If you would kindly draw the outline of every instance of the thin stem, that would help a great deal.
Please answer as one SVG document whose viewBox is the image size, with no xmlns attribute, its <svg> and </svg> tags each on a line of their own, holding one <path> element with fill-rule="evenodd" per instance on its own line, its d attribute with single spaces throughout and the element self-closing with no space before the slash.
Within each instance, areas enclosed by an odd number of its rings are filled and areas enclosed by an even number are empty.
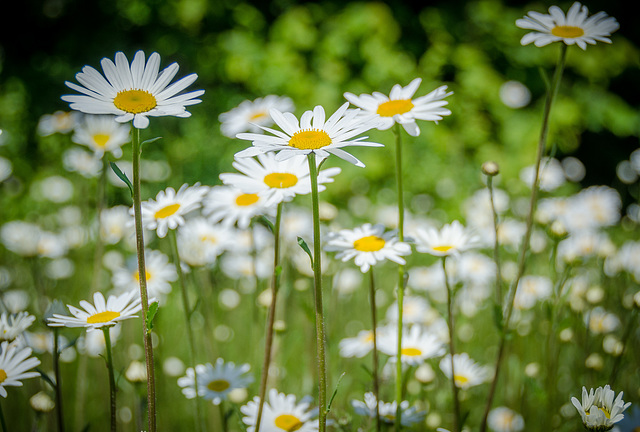
<svg viewBox="0 0 640 432">
<path fill-rule="evenodd" d="M 638 316 L 638 307 L 634 307 L 634 309 L 627 323 L 621 343 L 623 344 L 623 348 L 621 353 L 615 358 L 614 363 L 610 377 L 608 383 L 612 386 L 615 384 L 621 363 L 621 361 L 627 349 L 628 343 L 633 330 L 637 328 L 635 324 Z"/>
<path fill-rule="evenodd" d="M 147 396 L 148 424 L 149 432 L 156 432 L 156 401 L 154 360 L 151 334 L 147 327 L 147 318 L 149 305 L 148 300 L 146 275 L 143 232 L 141 212 L 141 195 L 140 162 L 141 151 L 140 144 L 140 131 L 136 128 L 132 128 L 132 135 L 133 192 L 133 199 L 136 239 L 136 243 L 142 312 L 143 332 L 147 377 Z"/>
<path fill-rule="evenodd" d="M 533 219 L 535 211 L 540 177 L 540 166 L 546 147 L 549 124 L 550 114 L 554 99 L 557 94 L 563 71 L 566 57 L 567 45 L 561 43 L 561 52 L 552 80 L 551 85 L 547 92 L 540 135 L 538 143 L 535 167 L 534 178 L 531 188 L 531 194 L 525 234 L 523 238 L 518 261 L 517 273 L 510 286 L 506 301 L 503 306 L 503 325 L 493 381 L 487 400 L 484 416 L 479 431 L 486 432 L 488 414 L 491 407 L 500 370 L 511 316 L 513 309 L 514 301 L 519 281 L 525 270 L 526 259 L 533 226 Z"/>
<path fill-rule="evenodd" d="M 0 405 L 0 424 L 2 428 L 2 432 L 8 432 L 8 430 L 4 416 L 1 404 Z"/>
<path fill-rule="evenodd" d="M 370 278 L 370 299 L 372 323 L 372 329 L 373 346 L 372 350 L 373 358 L 373 376 L 374 384 L 373 382 L 374 393 L 376 400 L 376 431 L 381 432 L 381 424 L 379 412 L 379 380 L 378 371 L 379 367 L 378 363 L 377 344 L 377 320 L 376 313 L 375 290 L 375 285 L 373 268 L 370 268 L 369 272 Z"/>
<path fill-rule="evenodd" d="M 104 336 L 105 342 L 105 346 L 107 358 L 107 365 L 109 373 L 110 399 L 110 428 L 111 432 L 116 432 L 116 390 L 114 372 L 113 363 L 111 342 L 110 335 L 110 326 L 106 326 L 102 328 Z"/>
<path fill-rule="evenodd" d="M 54 343 L 53 352 L 53 366 L 56 386 L 55 384 L 56 411 L 58 431 L 61 432 L 65 431 L 64 424 L 64 417 L 63 413 L 61 383 L 59 361 L 60 352 L 59 341 L 59 329 L 54 327 L 53 330 Z"/>
<path fill-rule="evenodd" d="M 227 432 L 228 430 L 227 416 L 226 416 L 224 408 L 224 404 L 222 400 L 219 405 L 218 404 L 220 418 L 222 425 L 222 430 L 223 432 Z M 258 429 L 255 430 L 258 431 Z"/>
<path fill-rule="evenodd" d="M 190 321 L 191 313 L 188 296 L 186 279 L 182 270 L 180 257 L 177 240 L 176 230 L 170 230 L 170 238 L 172 250 L 174 257 L 175 266 L 178 274 L 181 287 L 181 293 L 183 305 L 186 328 L 189 347 L 190 363 L 196 375 L 194 382 L 194 389 L 196 396 L 194 399 L 195 409 L 195 418 L 197 430 L 203 430 L 203 420 L 201 415 L 199 394 L 195 360 L 196 356 L 194 339 Z"/>
<path fill-rule="evenodd" d="M 495 204 L 493 186 L 493 176 L 487 176 L 487 185 L 489 192 L 491 206 L 493 215 L 494 227 L 494 232 L 495 236 L 493 256 L 496 267 L 496 304 L 502 307 L 502 287 L 501 264 L 499 250 L 499 241 L 498 237 L 499 225 L 499 219 Z"/>
<path fill-rule="evenodd" d="M 326 428 L 326 384 L 327 378 L 325 352 L 325 329 L 322 297 L 321 250 L 320 224 L 319 215 L 318 170 L 317 170 L 315 153 L 312 152 L 308 154 L 308 158 L 312 195 L 312 204 L 314 232 L 314 254 L 313 258 L 314 286 L 315 317 L 316 323 L 316 343 L 318 367 L 319 389 L 319 432 L 325 432 Z"/>
<path fill-rule="evenodd" d="M 93 270 L 91 289 L 93 293 L 99 290 L 100 275 L 104 250 L 104 243 L 102 239 L 101 228 L 102 228 L 101 215 L 106 205 L 106 189 L 108 165 L 108 161 L 106 155 L 102 155 L 102 171 L 98 180 L 97 191 L 96 217 L 97 223 L 96 242 L 94 254 Z"/>
<path fill-rule="evenodd" d="M 453 310 L 453 305 L 454 293 L 450 285 L 446 269 L 446 255 L 442 260 L 442 265 L 447 293 L 447 307 L 448 315 L 447 313 L 449 333 L 449 344 L 451 367 L 451 381 L 453 397 L 454 419 L 454 423 L 453 432 L 460 432 L 460 405 L 458 393 L 458 388 L 455 382 L 454 357 L 455 353 L 455 341 L 454 343 L 455 334 Z"/>
<path fill-rule="evenodd" d="M 271 291 L 271 302 L 269 307 L 267 323 L 267 329 L 265 343 L 265 348 L 259 395 L 260 402 L 255 426 L 255 430 L 259 431 L 260 427 L 268 378 L 271 359 L 271 355 L 273 339 L 275 315 L 276 315 L 276 302 L 278 290 L 279 274 L 281 270 L 280 266 L 280 226 L 282 214 L 283 203 L 282 202 L 277 205 L 276 219 L 274 226 L 274 258 Z"/>
</svg>

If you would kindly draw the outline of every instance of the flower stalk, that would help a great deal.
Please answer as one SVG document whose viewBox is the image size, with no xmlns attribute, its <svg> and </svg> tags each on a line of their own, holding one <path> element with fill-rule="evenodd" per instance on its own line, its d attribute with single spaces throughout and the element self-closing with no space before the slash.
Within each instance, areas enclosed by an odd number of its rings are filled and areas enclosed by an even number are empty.
<svg viewBox="0 0 640 432">
<path fill-rule="evenodd" d="M 55 382 L 56 413 L 56 417 L 58 429 L 59 432 L 63 432 L 65 430 L 64 425 L 63 404 L 61 386 L 60 370 L 59 359 L 60 355 L 59 338 L 59 329 L 53 327 L 53 366 Z"/>
<path fill-rule="evenodd" d="M 114 373 L 111 342 L 110 335 L 110 326 L 104 326 L 102 329 L 105 341 L 105 347 L 107 358 L 107 365 L 109 376 L 110 398 L 110 432 L 116 432 L 116 389 Z"/>
<path fill-rule="evenodd" d="M 373 360 L 373 388 L 376 401 L 376 431 L 381 432 L 381 425 L 379 409 L 379 380 L 378 371 L 379 367 L 378 363 L 377 340 L 377 320 L 375 294 L 375 283 L 373 269 L 372 267 L 369 271 L 370 281 L 369 288 L 370 286 L 370 300 L 372 323 L 372 338 L 373 346 L 372 350 Z"/>
<path fill-rule="evenodd" d="M 453 428 L 452 432 L 460 432 L 460 403 L 458 393 L 458 388 L 455 381 L 454 357 L 455 353 L 455 332 L 453 310 L 453 306 L 454 294 L 453 289 L 450 284 L 446 268 L 446 256 L 443 256 L 442 261 L 442 265 L 447 293 L 447 315 L 449 334 L 449 346 L 451 366 L 451 379 L 453 402 L 453 409 L 454 413 L 453 420 Z"/>
</svg>

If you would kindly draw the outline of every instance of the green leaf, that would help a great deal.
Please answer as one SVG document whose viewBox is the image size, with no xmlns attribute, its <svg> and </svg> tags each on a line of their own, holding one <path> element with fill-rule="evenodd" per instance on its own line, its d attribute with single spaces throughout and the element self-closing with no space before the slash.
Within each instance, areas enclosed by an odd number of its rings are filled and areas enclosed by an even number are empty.
<svg viewBox="0 0 640 432">
<path fill-rule="evenodd" d="M 494 322 L 499 331 L 502 332 L 504 328 L 504 324 L 503 321 L 504 319 L 502 314 L 502 310 L 501 306 L 496 303 L 496 304 L 493 305 L 493 312 Z"/>
<path fill-rule="evenodd" d="M 312 268 L 314 265 L 314 261 L 313 256 L 305 240 L 300 237 L 297 237 L 297 241 L 299 246 L 306 252 L 310 259 Z"/>
<path fill-rule="evenodd" d="M 36 366 L 35 371 L 39 373 L 42 379 L 46 382 L 54 389 L 56 388 L 56 385 L 50 377 L 40 368 L 37 367 Z"/>
<path fill-rule="evenodd" d="M 346 374 L 346 372 L 343 372 L 338 380 L 338 381 L 331 397 L 329 401 L 326 413 L 327 414 L 330 412 L 332 403 L 337 393 L 341 382 L 343 378 Z"/>
<path fill-rule="evenodd" d="M 133 196 L 133 186 L 131 182 L 127 177 L 125 173 L 121 171 L 119 167 L 113 162 L 109 162 L 110 166 L 113 171 L 128 187 L 132 196 Z"/>
<path fill-rule="evenodd" d="M 150 334 L 153 328 L 153 321 L 157 313 L 159 305 L 158 301 L 151 303 L 147 312 L 146 323 L 147 330 L 147 334 Z"/>
<path fill-rule="evenodd" d="M 143 141 L 140 145 L 141 150 L 142 148 L 142 146 L 146 144 L 150 144 L 161 139 L 163 137 L 156 137 Z"/>
<path fill-rule="evenodd" d="M 275 229 L 273 223 L 267 218 L 263 215 L 258 219 L 260 223 L 268 228 L 273 235 L 275 233 Z"/>
</svg>

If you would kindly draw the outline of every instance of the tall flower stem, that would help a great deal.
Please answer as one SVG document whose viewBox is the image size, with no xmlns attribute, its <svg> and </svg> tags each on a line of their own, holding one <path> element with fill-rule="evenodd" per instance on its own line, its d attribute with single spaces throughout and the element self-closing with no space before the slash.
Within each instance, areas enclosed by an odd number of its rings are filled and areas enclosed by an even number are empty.
<svg viewBox="0 0 640 432">
<path fill-rule="evenodd" d="M 453 400 L 454 422 L 452 432 L 460 432 L 460 405 L 458 393 L 458 388 L 455 382 L 454 356 L 455 354 L 455 332 L 453 310 L 454 293 L 450 284 L 446 268 L 446 255 L 442 260 L 442 265 L 447 293 L 447 314 L 449 333 L 449 346 L 451 366 L 451 380 Z"/>
<path fill-rule="evenodd" d="M 116 432 L 116 389 L 113 364 L 111 341 L 110 336 L 110 326 L 106 326 L 102 328 L 103 332 L 105 341 L 105 346 L 107 358 L 107 364 L 109 376 L 110 396 L 110 428 L 111 432 Z"/>
<path fill-rule="evenodd" d="M 621 361 L 627 349 L 629 340 L 632 333 L 634 329 L 638 329 L 637 328 L 636 320 L 637 322 L 639 308 L 635 305 L 633 311 L 629 318 L 621 341 L 623 348 L 620 354 L 615 357 L 614 363 L 610 377 L 608 382 L 610 385 L 614 385 L 618 375 L 620 369 Z"/>
<path fill-rule="evenodd" d="M 281 270 L 280 263 L 280 226 L 282 214 L 283 204 L 282 202 L 277 205 L 276 219 L 274 226 L 274 255 L 273 270 L 271 288 L 271 301 L 268 313 L 266 334 L 265 341 L 265 348 L 259 395 L 260 400 L 255 427 L 256 432 L 260 430 L 260 426 L 262 415 L 271 359 L 271 355 L 273 339 L 275 315 L 276 315 L 276 302 L 279 285 L 279 278 Z"/>
<path fill-rule="evenodd" d="M 136 243 L 142 312 L 143 332 L 147 377 L 147 396 L 148 424 L 149 432 L 156 432 L 156 403 L 155 380 L 154 358 L 151 334 L 147 326 L 147 318 L 149 307 L 147 289 L 143 231 L 141 209 L 141 196 L 140 163 L 141 150 L 140 143 L 140 130 L 133 127 L 132 132 L 133 197 L 133 201 L 136 239 Z"/>
<path fill-rule="evenodd" d="M 494 196 L 493 183 L 493 176 L 487 176 L 487 187 L 489 191 L 490 202 L 493 216 L 494 228 L 494 235 L 495 235 L 493 256 L 496 267 L 496 304 L 502 308 L 502 284 L 501 263 L 499 249 L 499 240 L 498 236 L 499 226 L 499 222 L 498 213 L 496 209 Z"/>
<path fill-rule="evenodd" d="M 55 379 L 55 387 L 56 409 L 58 431 L 62 432 L 66 429 L 64 427 L 63 402 L 61 387 L 61 383 L 59 361 L 60 352 L 59 341 L 59 329 L 54 327 L 53 332 L 53 367 Z"/>
<path fill-rule="evenodd" d="M 370 299 L 372 323 L 372 338 L 373 346 L 372 350 L 373 358 L 373 387 L 376 400 L 376 431 L 381 432 L 381 424 L 379 412 L 379 380 L 378 371 L 379 367 L 378 363 L 377 342 L 377 317 L 376 312 L 375 289 L 375 285 L 373 269 L 371 267 L 369 271 L 370 281 Z"/>
<path fill-rule="evenodd" d="M 327 401 L 326 392 L 327 378 L 325 352 L 325 329 L 323 309 L 323 302 L 321 264 L 321 246 L 319 210 L 318 173 L 315 153 L 311 152 L 308 156 L 309 169 L 311 182 L 312 202 L 314 245 L 313 265 L 314 279 L 314 290 L 316 333 L 317 338 L 316 343 L 318 368 L 319 390 L 319 432 L 325 432 L 326 428 L 326 406 Z"/>
<path fill-rule="evenodd" d="M 546 96 L 542 124 L 537 150 L 533 183 L 532 182 L 529 209 L 527 217 L 525 234 L 522 240 L 518 261 L 517 272 L 515 277 L 510 285 L 506 300 L 502 309 L 502 329 L 496 364 L 494 377 L 488 397 L 482 422 L 479 431 L 486 432 L 488 414 L 491 408 L 504 353 L 508 330 L 518 284 L 525 270 L 526 259 L 533 226 L 533 220 L 537 201 L 540 176 L 540 166 L 546 147 L 551 109 L 559 88 L 566 59 L 567 46 L 563 43 L 561 47 L 561 53 L 551 82 Z"/>
<path fill-rule="evenodd" d="M 107 173 L 109 168 L 106 154 L 104 154 L 101 159 L 102 163 L 102 170 L 98 180 L 97 189 L 96 218 L 97 223 L 96 234 L 96 241 L 94 253 L 93 271 L 91 289 L 93 293 L 99 291 L 100 272 L 102 263 L 102 259 L 104 252 L 104 243 L 102 239 L 101 230 L 102 226 L 101 215 L 106 205 L 106 193 Z"/>
<path fill-rule="evenodd" d="M 8 430 L 4 416 L 1 405 L 0 403 L 0 424 L 2 428 L 2 432 L 8 432 Z"/>
<path fill-rule="evenodd" d="M 399 265 L 398 270 L 398 282 L 397 293 L 398 315 L 397 342 L 396 377 L 395 388 L 395 398 L 397 403 L 396 418 L 396 429 L 398 432 L 401 428 L 401 418 L 402 410 L 400 406 L 403 398 L 402 361 L 401 363 L 402 351 L 403 319 L 403 309 L 405 276 L 404 265 Z M 402 172 L 402 152 L 401 131 L 400 127 L 397 123 L 394 129 L 396 154 L 395 169 L 397 188 L 398 212 L 398 238 L 400 242 L 404 242 L 404 198 Z"/>
<path fill-rule="evenodd" d="M 195 360 L 196 359 L 195 350 L 195 345 L 193 333 L 191 326 L 191 310 L 188 297 L 187 286 L 186 279 L 182 270 L 180 257 L 177 240 L 176 230 L 170 230 L 169 234 L 176 270 L 178 274 L 181 287 L 181 291 L 184 313 L 187 336 L 189 347 L 190 363 L 194 370 L 195 377 L 194 382 L 194 388 L 196 396 L 194 399 L 195 407 L 196 426 L 197 430 L 203 430 L 203 420 L 201 415 L 200 402 Z"/>
</svg>

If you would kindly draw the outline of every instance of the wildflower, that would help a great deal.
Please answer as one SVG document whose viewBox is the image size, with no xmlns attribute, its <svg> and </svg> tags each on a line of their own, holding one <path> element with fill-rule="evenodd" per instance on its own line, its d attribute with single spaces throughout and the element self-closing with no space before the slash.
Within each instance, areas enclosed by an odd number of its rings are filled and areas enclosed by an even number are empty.
<svg viewBox="0 0 640 432">
<path fill-rule="evenodd" d="M 615 393 L 608 384 L 603 387 L 599 387 L 594 391 L 593 387 L 588 394 L 585 387 L 583 387 L 582 394 L 582 403 L 576 398 L 572 396 L 571 401 L 580 414 L 585 428 L 591 431 L 607 431 L 613 428 L 614 424 L 620 422 L 625 416 L 621 413 L 631 405 L 630 401 L 626 405 L 622 399 L 624 392 L 620 392 L 616 398 Z"/>
<path fill-rule="evenodd" d="M 560 40 L 569 45 L 577 44 L 581 49 L 586 50 L 587 43 L 595 45 L 596 41 L 611 43 L 609 36 L 618 29 L 619 25 L 615 18 L 607 16 L 606 12 L 599 12 L 587 18 L 588 8 L 575 1 L 566 15 L 558 6 L 550 6 L 548 15 L 533 11 L 523 18 L 516 21 L 518 27 L 535 31 L 525 34 L 521 40 L 522 46 L 533 42 L 538 48 Z"/>
<path fill-rule="evenodd" d="M 40 360 L 34 357 L 30 357 L 32 350 L 29 348 L 20 348 L 4 340 L 0 345 L 0 396 L 6 398 L 8 394 L 5 387 L 12 386 L 18 387 L 23 385 L 21 380 L 39 376 L 40 372 L 26 372 L 40 364 Z"/>
<path fill-rule="evenodd" d="M 274 206 L 267 206 L 266 198 L 256 193 L 246 193 L 239 189 L 229 186 L 214 186 L 204 200 L 203 205 L 203 214 L 208 217 L 212 223 L 222 222 L 222 224 L 228 227 L 232 226 L 237 223 L 238 227 L 242 229 L 247 229 L 251 220 L 254 216 L 266 214 L 274 214 Z"/>
<path fill-rule="evenodd" d="M 191 115 L 184 107 L 202 102 L 196 98 L 204 94 L 204 89 L 182 94 L 178 94 L 197 79 L 197 74 L 191 74 L 170 85 L 169 84 L 179 70 L 178 63 L 173 63 L 159 73 L 160 57 L 158 53 L 152 53 L 146 63 L 144 51 L 137 51 L 130 66 L 125 53 L 117 52 L 115 56 L 115 63 L 106 57 L 100 61 L 105 77 L 92 67 L 86 65 L 80 73 L 76 74 L 76 78 L 81 85 L 69 82 L 64 83 L 81 95 L 62 95 L 62 100 L 69 102 L 71 108 L 88 114 L 113 114 L 117 116 L 115 120 L 122 123 L 133 121 L 134 128 L 143 129 L 149 125 L 148 116 L 166 116 L 187 117 Z"/>
<path fill-rule="evenodd" d="M 261 127 L 272 126 L 273 122 L 269 114 L 269 110 L 273 108 L 283 112 L 290 112 L 294 110 L 294 106 L 293 102 L 290 98 L 273 95 L 269 95 L 262 98 L 258 98 L 252 101 L 246 100 L 239 105 L 228 112 L 220 114 L 218 118 L 221 123 L 221 130 L 224 135 L 230 138 L 235 138 L 238 133 L 246 132 L 261 133 Z"/>
<path fill-rule="evenodd" d="M 214 367 L 210 362 L 205 365 L 200 364 L 195 366 L 195 374 L 193 368 L 188 368 L 186 371 L 187 376 L 178 379 L 178 384 L 182 389 L 183 394 L 189 399 L 193 399 L 196 395 L 195 390 L 195 379 L 197 379 L 199 396 L 207 400 L 211 400 L 214 405 L 219 405 L 222 401 L 227 399 L 230 392 L 235 389 L 245 388 L 253 381 L 253 377 L 247 374 L 250 368 L 249 364 L 245 364 L 236 367 L 233 362 L 229 362 L 225 363 L 223 359 L 218 358 Z"/>
<path fill-rule="evenodd" d="M 441 356 L 445 353 L 442 341 L 433 334 L 423 331 L 422 327 L 418 325 L 413 325 L 407 330 L 403 330 L 401 354 L 401 362 L 410 365 L 418 365 L 430 358 Z M 397 332 L 388 332 L 381 337 L 378 343 L 378 349 L 382 352 L 390 356 L 392 362 L 397 360 L 397 344 L 398 346 Z"/>
<path fill-rule="evenodd" d="M 52 411 L 55 406 L 55 404 L 51 397 L 46 393 L 44 391 L 40 391 L 32 396 L 29 400 L 31 406 L 34 410 L 38 412 L 45 413 Z"/>
<path fill-rule="evenodd" d="M 451 115 L 451 111 L 443 107 L 449 103 L 444 98 L 454 93 L 446 92 L 447 86 L 441 86 L 425 96 L 412 99 L 421 83 L 421 78 L 416 78 L 404 88 L 398 84 L 394 85 L 388 97 L 378 92 L 371 94 L 362 94 L 358 96 L 348 92 L 343 95 L 348 101 L 369 113 L 379 120 L 378 130 L 387 130 L 397 123 L 403 126 L 409 135 L 416 136 L 420 135 L 420 130 L 415 120 L 436 121 L 442 120 L 443 116 Z"/>
<path fill-rule="evenodd" d="M 110 115 L 86 115 L 80 124 L 75 127 L 74 135 L 72 137 L 72 141 L 78 144 L 86 146 L 92 150 L 97 158 L 101 158 L 106 152 L 110 152 L 115 158 L 120 158 L 123 153 L 121 147 L 125 144 L 129 142 L 130 129 L 129 125 L 124 125 L 116 122 L 114 117 Z"/>
<path fill-rule="evenodd" d="M 426 230 L 419 228 L 416 231 L 416 248 L 418 252 L 427 253 L 436 256 L 445 256 L 456 255 L 475 246 L 476 238 L 465 229 L 460 222 L 456 220 L 450 224 L 446 225 L 439 231 L 433 228 Z"/>
<path fill-rule="evenodd" d="M 234 236 L 230 228 L 223 226 L 211 223 L 203 217 L 199 217 L 188 220 L 178 231 L 178 245 L 181 260 L 192 266 L 213 265 L 218 257 L 226 250 L 231 247 L 234 240 Z"/>
<path fill-rule="evenodd" d="M 585 322 L 590 331 L 596 334 L 600 334 L 609 333 L 617 329 L 621 323 L 619 318 L 614 314 L 606 311 L 600 307 L 596 307 L 589 313 L 585 315 Z"/>
<path fill-rule="evenodd" d="M 125 373 L 125 376 L 127 380 L 133 383 L 139 383 L 146 382 L 147 378 L 146 367 L 144 363 L 134 360 L 130 364 Z"/>
<path fill-rule="evenodd" d="M 537 276 L 529 275 L 523 277 L 520 279 L 514 300 L 514 308 L 521 310 L 531 309 L 538 301 L 549 297 L 552 292 L 552 283 L 550 279 L 544 276 Z"/>
<path fill-rule="evenodd" d="M 518 432 L 524 430 L 524 421 L 521 415 L 506 407 L 497 407 L 489 412 L 487 422 L 489 427 L 496 432 Z"/>
<path fill-rule="evenodd" d="M 12 342 L 22 334 L 35 320 L 35 316 L 31 315 L 27 312 L 23 311 L 16 314 L 10 314 L 3 312 L 0 316 L 0 341 L 5 341 Z"/>
<path fill-rule="evenodd" d="M 341 357 L 350 358 L 354 357 L 358 358 L 362 358 L 368 354 L 373 348 L 373 330 L 361 330 L 355 337 L 342 339 L 339 343 L 340 353 Z M 387 327 L 377 328 L 377 338 L 379 339 L 381 335 L 390 331 Z"/>
<path fill-rule="evenodd" d="M 132 217 L 129 212 L 129 208 L 123 205 L 119 205 L 111 208 L 103 209 L 100 214 L 100 235 L 103 241 L 107 244 L 116 244 L 124 238 L 133 236 L 134 232 L 130 224 Z"/>
<path fill-rule="evenodd" d="M 554 158 L 545 158 L 541 161 L 539 177 L 539 186 L 540 190 L 548 192 L 556 190 L 566 182 L 564 171 L 560 162 Z M 531 165 L 524 168 L 520 171 L 520 179 L 527 184 L 527 186 L 532 187 L 535 176 L 535 166 Z"/>
<path fill-rule="evenodd" d="M 65 134 L 71 132 L 79 122 L 80 113 L 73 111 L 69 112 L 57 111 L 52 114 L 44 114 L 39 120 L 37 127 L 38 134 L 42 136 L 48 136 L 57 133 Z"/>
<path fill-rule="evenodd" d="M 88 152 L 78 148 L 70 148 L 63 153 L 63 165 L 65 169 L 70 172 L 76 172 L 86 178 L 93 178 L 98 176 L 102 169 L 102 165 L 99 159 L 96 158 L 94 154 Z"/>
<path fill-rule="evenodd" d="M 410 254 L 411 250 L 409 244 L 398 241 L 397 233 L 393 231 L 384 232 L 384 226 L 380 224 L 374 225 L 367 223 L 352 230 L 344 229 L 330 235 L 327 245 L 326 250 L 337 252 L 336 258 L 345 262 L 353 258 L 356 265 L 360 267 L 361 271 L 365 273 L 373 266 L 386 259 L 403 265 L 407 262 L 401 257 Z"/>
<path fill-rule="evenodd" d="M 145 265 L 147 289 L 150 296 L 162 296 L 168 294 L 171 290 L 171 283 L 177 280 L 178 276 L 174 265 L 169 262 L 169 258 L 160 251 L 150 250 L 145 251 Z M 139 277 L 139 273 L 136 260 L 131 260 L 128 266 L 116 268 L 113 273 L 112 282 L 117 292 L 138 291 L 140 282 Z"/>
<path fill-rule="evenodd" d="M 88 332 L 79 338 L 76 345 L 79 352 L 93 358 L 101 357 L 105 356 L 106 344 L 103 331 L 95 331 L 93 332 Z M 113 347 L 117 343 L 121 330 L 121 325 L 118 324 L 109 328 L 110 341 Z"/>
<path fill-rule="evenodd" d="M 274 135 L 265 135 L 250 133 L 237 134 L 237 138 L 252 141 L 253 146 L 246 149 L 236 154 L 237 157 L 249 157 L 272 151 L 278 152 L 277 159 L 284 160 L 297 155 L 315 153 L 319 159 L 325 158 L 332 154 L 360 167 L 365 165 L 352 155 L 346 152 L 343 148 L 353 146 L 364 146 L 379 147 L 383 144 L 364 141 L 366 137 L 354 137 L 377 126 L 377 120 L 370 118 L 363 119 L 359 117 L 359 110 L 347 111 L 349 103 L 344 103 L 330 118 L 325 121 L 325 112 L 323 106 L 317 106 L 311 111 L 307 111 L 301 116 L 300 121 L 292 114 L 287 112 L 283 113 L 275 109 L 270 109 L 270 114 L 277 125 L 281 128 L 282 132 L 268 128 L 261 128 Z"/>
<path fill-rule="evenodd" d="M 296 402 L 296 397 L 293 395 L 287 395 L 283 393 L 279 393 L 276 389 L 271 389 L 263 407 L 261 422 L 259 431 L 255 431 L 255 426 L 260 400 L 257 396 L 251 401 L 241 407 L 240 410 L 244 416 L 242 420 L 247 426 L 247 432 L 290 432 L 294 431 L 303 432 L 310 432 L 317 431 L 319 427 L 318 419 L 314 420 L 314 410 L 310 410 L 310 403 L 306 401 Z"/>
<path fill-rule="evenodd" d="M 375 395 L 368 391 L 364 396 L 364 402 L 357 400 L 352 400 L 351 403 L 356 413 L 363 416 L 371 418 L 376 418 L 378 412 L 381 420 L 385 423 L 394 425 L 397 411 L 397 401 L 389 403 L 381 401 L 377 403 Z M 409 407 L 409 402 L 405 400 L 401 402 L 400 406 L 401 410 L 401 423 L 403 426 L 410 427 L 419 423 L 423 422 L 426 416 L 426 411 L 422 411 L 415 407 Z M 376 413 L 376 404 L 378 407 Z"/>
<path fill-rule="evenodd" d="M 472 360 L 467 353 L 462 353 L 453 355 L 453 367 L 454 375 L 453 375 L 455 384 L 458 388 L 465 389 L 485 382 L 488 378 L 487 369 L 481 366 Z M 448 353 L 440 362 L 440 368 L 447 378 L 451 379 L 451 357 Z"/>
</svg>

